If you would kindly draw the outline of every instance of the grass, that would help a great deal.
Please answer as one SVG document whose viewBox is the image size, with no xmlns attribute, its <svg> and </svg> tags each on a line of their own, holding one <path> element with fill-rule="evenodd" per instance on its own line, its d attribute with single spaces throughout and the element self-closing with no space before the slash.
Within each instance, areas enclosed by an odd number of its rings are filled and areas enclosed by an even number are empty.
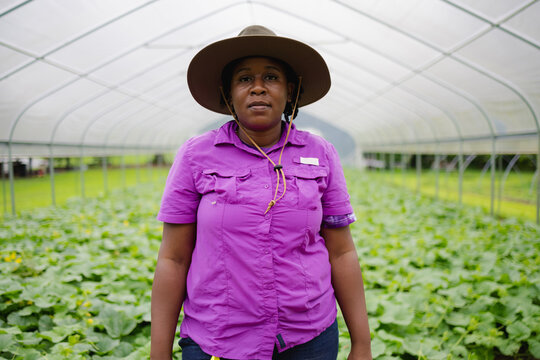
<svg viewBox="0 0 540 360">
<path fill-rule="evenodd" d="M 84 184 L 84 197 L 93 198 L 104 194 L 115 189 L 128 188 L 138 184 L 147 183 L 154 183 L 162 187 L 168 172 L 168 167 L 126 167 L 124 172 L 121 168 L 108 168 L 105 178 L 102 168 L 91 168 L 83 172 Z M 15 207 L 17 212 L 48 206 L 52 204 L 52 195 L 51 180 L 49 174 L 39 178 L 17 178 L 14 183 L 15 201 Z M 54 176 L 56 205 L 63 205 L 72 197 L 81 197 L 83 193 L 81 177 L 81 171 L 73 171 L 57 172 Z M 11 214 L 11 200 L 9 183 L 8 179 L 3 179 L 2 184 L 1 196 L 4 215 Z"/>
<path fill-rule="evenodd" d="M 504 217 L 514 217 L 529 220 L 536 221 L 536 183 L 532 183 L 534 174 L 530 172 L 510 173 L 501 188 L 502 172 L 497 172 L 495 178 L 495 192 L 494 211 L 497 216 Z M 403 172 L 397 168 L 395 171 L 386 170 L 382 171 L 378 170 L 370 171 L 370 176 L 376 181 L 382 181 L 391 185 L 403 187 L 415 192 L 419 191 L 423 195 L 453 202 L 459 202 L 459 176 L 457 171 L 450 172 L 440 171 L 438 178 L 438 193 L 436 184 L 437 180 L 436 172 L 423 170 L 419 179 L 415 170 L 408 170 Z M 462 203 L 471 206 L 480 207 L 489 212 L 491 208 L 491 177 L 489 173 L 483 173 L 478 170 L 467 170 L 463 175 Z"/>
</svg>

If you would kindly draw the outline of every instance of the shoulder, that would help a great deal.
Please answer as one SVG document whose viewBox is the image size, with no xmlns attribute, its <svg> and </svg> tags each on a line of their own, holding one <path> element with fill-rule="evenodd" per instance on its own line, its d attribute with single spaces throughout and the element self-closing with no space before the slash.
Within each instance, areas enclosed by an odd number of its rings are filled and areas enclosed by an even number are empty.
<svg viewBox="0 0 540 360">
<path fill-rule="evenodd" d="M 312 133 L 308 131 L 300 130 L 296 130 L 296 135 L 298 139 L 304 143 L 306 147 L 318 151 L 327 155 L 328 156 L 333 155 L 336 151 L 332 143 L 327 140 L 321 136 Z"/>
</svg>

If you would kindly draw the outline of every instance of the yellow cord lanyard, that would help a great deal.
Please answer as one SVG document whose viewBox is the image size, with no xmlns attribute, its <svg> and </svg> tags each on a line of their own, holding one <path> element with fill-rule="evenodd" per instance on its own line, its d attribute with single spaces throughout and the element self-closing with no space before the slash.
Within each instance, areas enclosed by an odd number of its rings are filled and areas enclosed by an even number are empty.
<svg viewBox="0 0 540 360">
<path fill-rule="evenodd" d="M 267 208 L 264 214 L 265 214 L 285 195 L 286 189 L 286 180 L 282 165 L 281 164 L 283 152 L 288 140 L 292 125 L 292 121 L 295 113 L 299 97 L 302 78 L 300 75 L 298 78 L 298 83 L 297 92 L 293 109 L 288 126 L 285 140 L 282 146 L 277 164 L 263 151 L 249 135 L 245 129 L 241 125 L 237 118 L 236 114 L 233 112 L 221 86 L 220 89 L 221 94 L 229 111 L 233 117 L 239 128 L 262 155 L 266 157 L 269 162 L 273 165 L 276 172 L 277 178 L 276 187 L 273 199 L 269 203 Z M 280 174 L 283 180 L 283 192 L 278 199 L 277 195 L 280 182 Z"/>
</svg>

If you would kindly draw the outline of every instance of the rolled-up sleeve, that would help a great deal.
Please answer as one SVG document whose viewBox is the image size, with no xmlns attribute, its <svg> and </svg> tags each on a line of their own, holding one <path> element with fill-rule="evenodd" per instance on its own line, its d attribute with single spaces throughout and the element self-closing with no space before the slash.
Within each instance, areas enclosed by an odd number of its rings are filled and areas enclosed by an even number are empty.
<svg viewBox="0 0 540 360">
<path fill-rule="evenodd" d="M 197 209 L 200 201 L 201 195 L 197 192 L 194 181 L 189 154 L 189 147 L 190 143 L 188 140 L 179 150 L 172 165 L 168 175 L 157 219 L 164 222 L 171 223 L 191 223 L 196 222 Z"/>
<path fill-rule="evenodd" d="M 350 203 L 350 197 L 348 193 L 345 179 L 342 167 L 340 162 L 338 153 L 332 144 L 328 143 L 328 146 L 326 154 L 329 166 L 329 171 L 326 189 L 322 196 L 322 200 L 323 216 L 338 215 L 345 215 L 353 213 L 353 209 Z"/>
</svg>

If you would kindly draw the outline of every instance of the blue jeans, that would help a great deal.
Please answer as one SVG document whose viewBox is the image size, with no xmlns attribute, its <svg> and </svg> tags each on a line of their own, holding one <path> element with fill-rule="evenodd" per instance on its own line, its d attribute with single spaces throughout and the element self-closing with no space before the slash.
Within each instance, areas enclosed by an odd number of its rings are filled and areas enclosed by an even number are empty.
<svg viewBox="0 0 540 360">
<path fill-rule="evenodd" d="M 286 350 L 279 354 L 275 346 L 272 358 L 274 360 L 336 360 L 338 352 L 338 341 L 339 337 L 337 320 L 318 336 L 306 343 L 298 345 Z M 204 353 L 197 343 L 189 338 L 183 338 L 178 342 L 182 349 L 182 360 L 210 360 L 211 355 Z M 220 358 L 223 360 L 234 360 L 232 359 Z"/>
</svg>

